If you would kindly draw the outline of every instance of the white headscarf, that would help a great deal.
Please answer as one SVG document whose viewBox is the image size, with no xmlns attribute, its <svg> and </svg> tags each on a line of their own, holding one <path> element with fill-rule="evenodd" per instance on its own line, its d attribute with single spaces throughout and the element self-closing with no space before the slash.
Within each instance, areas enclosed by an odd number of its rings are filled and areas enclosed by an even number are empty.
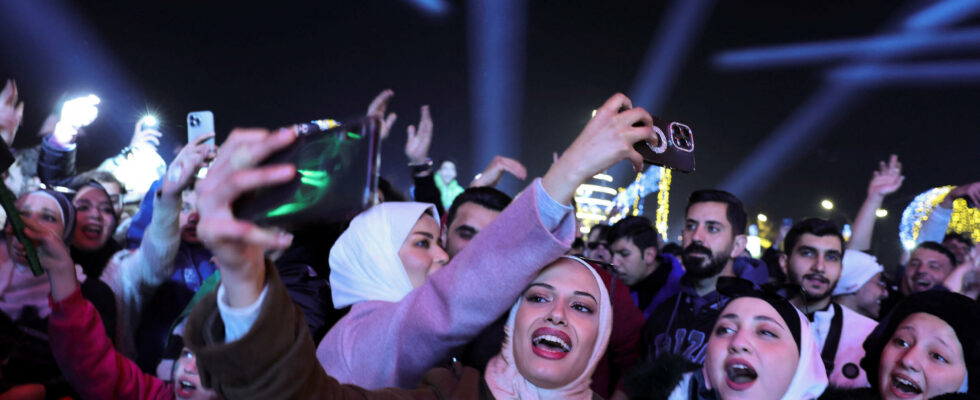
<svg viewBox="0 0 980 400">
<path fill-rule="evenodd" d="M 800 340 L 799 344 L 800 356 L 795 372 L 790 383 L 781 399 L 786 400 L 808 400 L 817 399 L 824 391 L 828 385 L 828 379 L 822 359 L 808 320 L 803 313 L 794 308 L 800 320 Z M 681 382 L 672 392 L 668 400 L 688 399 L 690 385 L 694 384 L 693 374 L 703 374 L 704 368 L 694 372 L 685 374 Z M 703 379 L 706 384 L 708 379 Z"/>
<path fill-rule="evenodd" d="M 843 256 L 841 276 L 832 294 L 834 296 L 846 294 L 855 293 L 877 274 L 883 271 L 883 266 L 877 262 L 876 257 L 860 251 L 852 250 L 846 250 Z"/>
<path fill-rule="evenodd" d="M 355 217 L 330 250 L 329 258 L 330 272 L 329 279 L 334 307 L 338 309 L 357 303 L 370 300 L 397 302 L 414 289 L 398 254 L 399 249 L 421 216 L 429 209 L 437 222 L 439 217 L 434 205 L 414 202 L 386 202 L 374 206 Z"/>
<path fill-rule="evenodd" d="M 524 400 L 543 399 L 591 399 L 593 394 L 590 387 L 592 374 L 605 353 L 612 327 L 612 307 L 608 292 L 601 278 L 595 270 L 579 258 L 565 255 L 563 259 L 574 260 L 590 271 L 599 288 L 599 331 L 586 370 L 572 382 L 560 388 L 554 389 L 539 388 L 522 376 L 517 368 L 513 351 L 512 338 L 517 310 L 524 296 L 520 296 L 510 311 L 505 327 L 505 339 L 500 353 L 489 361 L 484 376 L 489 388 L 497 399 L 520 399 Z"/>
<path fill-rule="evenodd" d="M 802 312 L 796 310 L 800 320 L 800 358 L 793 378 L 782 400 L 808 400 L 818 398 L 824 391 L 828 385 L 828 379 L 825 366 L 821 358 L 809 321 Z"/>
</svg>

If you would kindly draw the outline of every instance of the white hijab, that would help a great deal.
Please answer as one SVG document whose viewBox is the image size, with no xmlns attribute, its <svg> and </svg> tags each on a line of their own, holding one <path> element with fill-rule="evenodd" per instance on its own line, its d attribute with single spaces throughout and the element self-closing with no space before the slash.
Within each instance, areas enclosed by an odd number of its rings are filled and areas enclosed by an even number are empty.
<svg viewBox="0 0 980 400">
<path fill-rule="evenodd" d="M 795 310 L 800 320 L 800 355 L 796 370 L 789 385 L 781 400 L 810 400 L 817 399 L 824 391 L 828 385 L 828 379 L 822 359 L 807 318 L 799 310 Z M 667 400 L 688 400 L 691 384 L 694 384 L 693 374 L 703 374 L 703 368 L 685 375 L 680 384 L 672 392 Z"/>
<path fill-rule="evenodd" d="M 438 221 L 439 217 L 434 205 L 414 202 L 386 202 L 374 206 L 355 217 L 330 250 L 329 258 L 330 272 L 329 279 L 334 307 L 338 309 L 364 301 L 373 300 L 397 302 L 414 289 L 402 263 L 398 255 L 399 249 L 419 219 L 427 210 L 431 210 L 433 217 Z"/>
<path fill-rule="evenodd" d="M 806 400 L 818 398 L 824 391 L 828 385 L 828 379 L 825 366 L 823 362 L 809 322 L 805 315 L 796 310 L 800 320 L 800 358 L 793 378 L 782 400 Z"/>
<path fill-rule="evenodd" d="M 539 388 L 522 376 L 516 366 L 511 340 L 517 311 L 523 299 L 523 295 L 519 297 L 510 312 L 505 327 L 505 339 L 503 343 L 501 353 L 491 359 L 487 366 L 484 376 L 490 390 L 497 399 L 520 399 L 524 400 L 543 399 L 591 399 L 593 394 L 590 387 L 592 374 L 605 353 L 612 327 L 612 307 L 608 292 L 601 278 L 593 268 L 577 257 L 563 256 L 562 258 L 574 260 L 590 271 L 599 288 L 599 331 L 586 370 L 572 382 L 560 388 L 554 389 Z"/>
</svg>

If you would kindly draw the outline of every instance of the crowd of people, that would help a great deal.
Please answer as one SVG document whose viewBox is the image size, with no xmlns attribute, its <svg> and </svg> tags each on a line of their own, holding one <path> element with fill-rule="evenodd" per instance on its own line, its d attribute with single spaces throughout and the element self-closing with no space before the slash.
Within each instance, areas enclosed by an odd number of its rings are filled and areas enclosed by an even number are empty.
<svg viewBox="0 0 980 400">
<path fill-rule="evenodd" d="M 611 96 L 541 178 L 534 179 L 514 198 L 494 188 L 506 173 L 525 181 L 528 172 L 519 161 L 499 155 L 464 188 L 451 161 L 436 165 L 428 156 L 435 128 L 427 105 L 421 108 L 419 123 L 408 127 L 405 154 L 414 186 L 407 197 L 382 179 L 377 202 L 352 219 L 288 232 L 236 218 L 233 204 L 245 194 L 292 180 L 296 166 L 261 162 L 297 139 L 296 129 L 235 129 L 218 148 L 204 135 L 183 146 L 166 169 L 148 167 L 158 180 L 147 188 L 128 184 L 106 167 L 141 150 L 154 150 L 162 133 L 138 123 L 129 147 L 97 168 L 80 173 L 75 162 L 79 132 L 87 122 L 56 115 L 46 124 L 35 147 L 14 150 L 15 162 L 3 175 L 44 272 L 37 277 L 30 269 L 29 252 L 8 222 L 0 236 L 0 399 L 284 399 L 288 398 L 469 399 L 897 399 L 972 398 L 980 396 L 980 250 L 967 235 L 947 233 L 954 198 L 964 197 L 980 205 L 980 183 L 956 186 L 930 214 L 904 265 L 886 268 L 870 253 L 876 208 L 902 185 L 901 164 L 895 155 L 874 170 L 848 241 L 834 221 L 806 217 L 786 228 L 759 259 L 746 252 L 747 211 L 737 196 L 714 188 L 694 191 L 686 202 L 681 243 L 665 243 L 649 218 L 634 215 L 580 234 L 572 198 L 581 183 L 626 159 L 639 171 L 644 163 L 632 144 L 642 141 L 659 144 L 650 115 L 621 94 Z M 0 94 L 0 135 L 10 147 L 24 116 L 15 82 L 10 80 Z M 391 134 L 396 118 L 386 110 L 395 93 L 386 89 L 368 106 L 367 115 L 377 121 L 381 140 Z"/>
</svg>

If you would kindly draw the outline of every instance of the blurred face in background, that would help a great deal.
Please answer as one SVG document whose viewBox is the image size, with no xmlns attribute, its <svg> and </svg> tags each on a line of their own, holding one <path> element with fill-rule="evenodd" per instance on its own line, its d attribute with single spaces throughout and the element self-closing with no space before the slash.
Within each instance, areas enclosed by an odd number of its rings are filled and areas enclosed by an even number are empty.
<svg viewBox="0 0 980 400">
<path fill-rule="evenodd" d="M 72 244 L 79 249 L 85 251 L 94 251 L 105 245 L 113 234 L 116 223 L 116 215 L 110 199 L 105 192 L 93 186 L 84 186 L 76 194 L 73 200 L 73 204 L 76 209 L 76 224 L 72 238 Z"/>
<path fill-rule="evenodd" d="M 912 252 L 909 263 L 906 267 L 905 274 L 902 284 L 902 291 L 906 295 L 927 291 L 942 283 L 952 271 L 954 267 L 947 256 L 940 252 L 927 248 L 919 247 Z"/>
</svg>

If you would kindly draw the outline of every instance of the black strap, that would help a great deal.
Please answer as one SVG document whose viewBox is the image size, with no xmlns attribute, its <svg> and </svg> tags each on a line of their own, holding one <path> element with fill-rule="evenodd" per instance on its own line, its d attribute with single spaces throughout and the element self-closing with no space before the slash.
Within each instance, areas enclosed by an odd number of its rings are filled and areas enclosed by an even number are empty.
<svg viewBox="0 0 980 400">
<path fill-rule="evenodd" d="M 830 328 L 821 353 L 821 357 L 826 368 L 828 377 L 834 369 L 834 362 L 841 336 L 843 321 L 843 311 L 841 306 L 836 303 L 831 303 L 834 310 L 834 315 L 831 321 Z"/>
</svg>

